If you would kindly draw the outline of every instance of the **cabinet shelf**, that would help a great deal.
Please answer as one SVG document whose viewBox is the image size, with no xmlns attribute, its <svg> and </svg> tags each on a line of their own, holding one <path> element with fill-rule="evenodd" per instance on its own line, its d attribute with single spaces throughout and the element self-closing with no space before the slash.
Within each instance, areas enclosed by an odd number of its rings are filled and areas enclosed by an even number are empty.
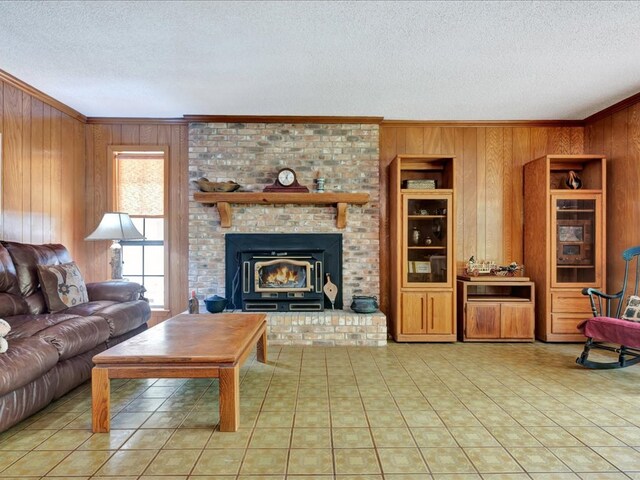
<svg viewBox="0 0 640 480">
<path fill-rule="evenodd" d="M 408 215 L 407 218 L 412 219 L 442 219 L 446 218 L 446 215 Z"/>
<path fill-rule="evenodd" d="M 577 190 L 563 189 L 550 189 L 549 194 L 558 194 L 565 195 L 569 197 L 573 195 L 586 194 L 592 194 L 601 193 L 604 191 L 601 189 L 581 189 Z"/>
<path fill-rule="evenodd" d="M 409 194 L 449 194 L 453 193 L 453 189 L 437 188 L 435 189 L 400 189 L 400 193 Z"/>
<path fill-rule="evenodd" d="M 559 213 L 593 213 L 596 211 L 593 209 L 566 209 L 558 208 L 555 210 Z"/>
<path fill-rule="evenodd" d="M 444 246 L 411 246 L 407 248 L 410 250 L 440 250 L 445 249 L 448 247 Z"/>
<path fill-rule="evenodd" d="M 267 204 L 271 205 L 280 204 L 309 205 L 336 205 L 337 210 L 336 223 L 337 228 L 345 228 L 347 223 L 347 208 L 348 204 L 363 205 L 369 202 L 369 193 L 340 193 L 336 192 L 314 193 L 301 193 L 247 192 L 194 192 L 194 201 L 204 204 L 216 204 L 221 220 L 221 227 L 228 228 L 232 226 L 231 204 Z"/>
<path fill-rule="evenodd" d="M 557 268 L 562 269 L 577 269 L 575 268 L 584 269 L 592 269 L 596 267 L 593 265 L 557 265 Z"/>
<path fill-rule="evenodd" d="M 503 297 L 499 296 L 477 296 L 469 294 L 467 297 L 467 302 L 492 302 L 496 303 L 513 302 L 529 302 L 532 301 L 528 298 L 524 298 L 504 296 Z"/>
</svg>

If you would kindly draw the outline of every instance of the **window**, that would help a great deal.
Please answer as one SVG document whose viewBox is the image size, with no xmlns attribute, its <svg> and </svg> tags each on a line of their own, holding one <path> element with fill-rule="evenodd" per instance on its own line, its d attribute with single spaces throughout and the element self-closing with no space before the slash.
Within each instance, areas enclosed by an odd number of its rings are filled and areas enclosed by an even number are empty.
<svg viewBox="0 0 640 480">
<path fill-rule="evenodd" d="M 114 197 L 116 210 L 128 213 L 136 227 L 144 236 L 144 240 L 121 241 L 123 261 L 123 276 L 127 279 L 144 285 L 147 291 L 145 295 L 149 300 L 151 307 L 164 308 L 166 304 L 165 245 L 165 184 L 164 180 L 165 162 L 165 152 L 120 151 L 114 153 Z"/>
</svg>

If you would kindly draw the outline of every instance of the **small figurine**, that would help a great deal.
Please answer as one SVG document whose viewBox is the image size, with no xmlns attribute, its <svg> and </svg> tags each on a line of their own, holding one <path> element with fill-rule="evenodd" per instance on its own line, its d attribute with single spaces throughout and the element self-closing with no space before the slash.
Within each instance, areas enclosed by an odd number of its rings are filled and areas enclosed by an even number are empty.
<svg viewBox="0 0 640 480">
<path fill-rule="evenodd" d="M 581 188 L 582 186 L 582 182 L 580 178 L 575 171 L 571 170 L 572 171 L 569 171 L 567 179 L 565 180 L 565 184 L 567 188 L 576 190 Z"/>
</svg>

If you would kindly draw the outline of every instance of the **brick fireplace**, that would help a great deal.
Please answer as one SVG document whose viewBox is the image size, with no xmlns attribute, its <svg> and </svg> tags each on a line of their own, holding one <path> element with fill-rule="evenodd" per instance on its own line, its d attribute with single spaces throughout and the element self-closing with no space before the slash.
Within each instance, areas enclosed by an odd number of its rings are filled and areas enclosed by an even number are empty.
<svg viewBox="0 0 640 480">
<path fill-rule="evenodd" d="M 336 210 L 333 206 L 305 205 L 233 205 L 233 226 L 222 229 L 217 208 L 195 202 L 191 194 L 189 212 L 189 290 L 195 290 L 200 299 L 212 294 L 231 296 L 225 287 L 225 234 L 342 234 L 342 277 L 338 286 L 346 310 L 269 314 L 269 340 L 273 343 L 337 345 L 380 345 L 386 342 L 386 320 L 384 315 L 358 315 L 348 310 L 353 295 L 380 295 L 379 260 L 379 125 L 359 124 L 334 124 L 192 123 L 189 127 L 189 167 L 191 180 L 206 176 L 211 181 L 233 180 L 242 185 L 243 190 L 259 192 L 272 183 L 278 170 L 286 166 L 295 169 L 300 183 L 312 189 L 317 175 L 326 178 L 325 191 L 370 193 L 370 202 L 364 206 L 349 205 L 347 227 L 338 230 L 335 220 Z M 190 184 L 191 193 L 198 190 Z"/>
</svg>

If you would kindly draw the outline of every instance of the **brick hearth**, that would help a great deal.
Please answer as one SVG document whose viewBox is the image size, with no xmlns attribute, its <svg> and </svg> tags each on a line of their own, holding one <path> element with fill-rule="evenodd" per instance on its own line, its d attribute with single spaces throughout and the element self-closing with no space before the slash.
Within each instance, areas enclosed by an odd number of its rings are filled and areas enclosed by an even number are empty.
<svg viewBox="0 0 640 480">
<path fill-rule="evenodd" d="M 308 345 L 331 346 L 385 346 L 387 337 L 386 317 L 381 311 L 373 314 L 358 314 L 350 310 L 327 310 L 323 312 L 267 313 L 268 333 L 268 342 L 275 345 Z"/>
</svg>

